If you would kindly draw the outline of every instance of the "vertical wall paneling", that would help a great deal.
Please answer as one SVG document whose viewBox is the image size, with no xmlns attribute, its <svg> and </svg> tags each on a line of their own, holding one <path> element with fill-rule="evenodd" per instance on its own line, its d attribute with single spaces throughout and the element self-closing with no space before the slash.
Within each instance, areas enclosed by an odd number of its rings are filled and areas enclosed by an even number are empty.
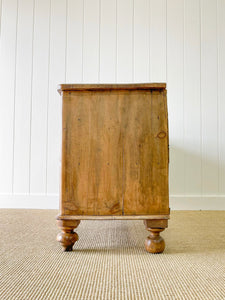
<svg viewBox="0 0 225 300">
<path fill-rule="evenodd" d="M 1 21 L 1 29 L 0 52 L 0 81 L 1 97 L 0 102 L 1 106 L 0 113 L 0 163 L 0 193 L 12 193 L 12 182 L 13 160 L 14 129 L 14 107 L 15 85 L 15 75 L 16 53 L 17 27 L 17 0 L 2 0 Z"/>
<path fill-rule="evenodd" d="M 58 193 L 59 189 L 59 181 L 60 151 L 61 139 L 60 141 L 61 131 L 61 102 L 60 97 L 57 92 L 57 84 L 65 82 L 65 77 L 66 33 L 66 19 L 67 5 L 66 0 L 56 0 L 51 2 L 50 46 L 49 78 L 48 110 L 47 148 L 47 193 L 51 194 Z"/>
<path fill-rule="evenodd" d="M 134 38 L 133 45 L 134 49 L 133 50 L 134 56 L 133 60 L 134 66 L 134 82 L 149 82 L 149 0 L 134 0 L 134 22 L 133 26 L 134 30 L 133 35 L 133 40 Z"/>
<path fill-rule="evenodd" d="M 83 47 L 82 49 L 83 41 L 83 8 L 84 2 L 81 0 L 73 1 L 75 0 L 68 0 L 67 13 L 67 38 L 66 69 L 66 83 L 82 83 L 82 67 Z"/>
<path fill-rule="evenodd" d="M 183 94 L 184 76 L 184 5 L 184 0 L 172 0 L 167 2 L 167 77 L 168 99 L 169 124 L 170 142 L 170 194 L 183 194 L 184 190 L 184 142 L 183 138 L 184 134 L 184 122 L 183 124 L 184 116 Z"/>
<path fill-rule="evenodd" d="M 133 14 L 133 10 L 134 0 L 125 0 L 121 1 L 117 1 L 117 82 L 132 82 L 134 73 L 133 72 Z"/>
<path fill-rule="evenodd" d="M 35 1 L 34 22 L 33 52 L 33 67 L 32 90 L 32 101 L 31 124 L 31 141 L 30 164 L 30 193 L 45 193 L 46 189 L 46 159 L 47 125 L 48 85 L 49 57 L 49 47 L 50 25 L 50 0 L 39 0 Z"/>
<path fill-rule="evenodd" d="M 100 56 L 99 76 L 100 82 L 109 82 L 107 83 L 115 82 L 116 78 L 116 33 L 116 20 L 117 14 L 116 10 L 117 4 L 117 0 L 101 0 L 100 15 L 100 48 L 99 52 Z"/>
<path fill-rule="evenodd" d="M 166 82 L 168 93 L 170 158 L 170 185 L 171 207 L 204 209 L 224 207 L 225 191 L 225 100 L 225 0 L 122 0 L 0 0 L 0 86 L 1 90 L 0 111 L 0 205 L 14 207 L 32 206 L 42 201 L 56 201 L 59 190 L 61 143 L 61 99 L 57 92 L 57 85 L 61 83 L 134 82 Z"/>
<path fill-rule="evenodd" d="M 225 80 L 225 0 L 218 0 L 218 8 L 217 12 L 218 12 L 217 18 L 218 18 L 217 28 L 218 32 L 217 31 L 218 43 L 218 114 L 219 112 L 218 119 L 219 126 L 218 130 L 219 136 L 218 134 L 219 144 L 218 142 L 219 148 L 219 179 L 220 177 L 219 186 L 219 190 L 220 194 L 225 195 L 225 135 L 224 131 L 225 127 L 225 85 L 224 86 Z"/>
<path fill-rule="evenodd" d="M 99 82 L 99 35 L 100 29 L 99 27 L 101 0 L 84 0 L 84 26 L 83 35 L 84 33 L 83 40 L 84 38 L 83 45 L 83 81 L 87 83 Z"/>
<path fill-rule="evenodd" d="M 150 0 L 150 78 L 151 82 L 166 82 L 166 0 Z M 170 5 L 173 7 L 173 0 L 172 2 Z M 178 2 L 181 2 L 182 4 L 182 0 Z M 179 3 L 179 7 L 181 4 Z"/>
<path fill-rule="evenodd" d="M 31 106 L 32 82 L 33 56 L 33 24 L 34 20 L 33 16 L 34 12 L 34 1 L 26 0 L 19 0 L 18 5 L 18 15 L 17 34 L 16 73 L 15 96 L 15 112 L 14 135 L 14 166 L 13 189 L 13 193 L 27 193 L 29 190 L 29 173 L 30 163 L 29 159 L 30 155 L 30 136 Z"/>
<path fill-rule="evenodd" d="M 201 112 L 201 101 L 200 97 L 201 95 L 200 86 L 201 88 L 200 79 L 201 79 L 200 72 L 201 71 L 200 64 L 200 1 L 192 0 L 186 0 L 184 8 L 185 15 L 184 16 L 184 85 L 183 89 L 184 93 L 184 145 L 183 149 L 185 157 L 184 174 L 185 181 L 184 194 L 191 193 L 195 195 L 201 195 L 201 118 L 200 120 Z"/>
<path fill-rule="evenodd" d="M 203 194 L 218 194 L 218 120 L 217 116 L 218 110 L 218 95 L 217 90 L 218 86 L 217 77 L 217 1 L 211 0 L 201 1 L 201 101 L 202 105 L 201 109 L 202 115 L 202 186 Z"/>
<path fill-rule="evenodd" d="M 1 23 L 2 9 L 2 0 L 0 0 L 0 38 L 1 36 Z"/>
</svg>

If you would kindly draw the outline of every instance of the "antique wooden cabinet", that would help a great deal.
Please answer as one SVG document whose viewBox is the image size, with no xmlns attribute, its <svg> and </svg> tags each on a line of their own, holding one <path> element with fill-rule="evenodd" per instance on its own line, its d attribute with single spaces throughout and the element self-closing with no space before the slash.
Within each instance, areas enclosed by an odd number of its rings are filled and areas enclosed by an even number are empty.
<svg viewBox="0 0 225 300">
<path fill-rule="evenodd" d="M 79 224 L 81 220 L 97 219 L 101 220 L 110 219 L 143 219 L 146 227 L 150 234 L 145 243 L 146 250 L 152 253 L 161 253 L 165 247 L 165 242 L 159 233 L 167 227 L 169 217 L 168 180 L 168 128 L 166 84 L 162 83 L 147 83 L 143 84 L 61 84 L 58 90 L 62 97 L 62 145 L 60 213 L 57 217 L 58 226 L 62 229 L 56 238 L 62 245 L 65 251 L 71 251 L 74 244 L 78 239 L 78 235 L 73 231 Z"/>
</svg>

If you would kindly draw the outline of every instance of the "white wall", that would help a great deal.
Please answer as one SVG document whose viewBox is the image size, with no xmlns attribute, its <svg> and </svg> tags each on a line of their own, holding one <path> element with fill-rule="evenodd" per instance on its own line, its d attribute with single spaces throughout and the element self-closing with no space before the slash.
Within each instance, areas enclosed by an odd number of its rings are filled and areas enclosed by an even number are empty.
<svg viewBox="0 0 225 300">
<path fill-rule="evenodd" d="M 1 8 L 0 81 L 1 88 L 0 127 L 0 207 L 30 207 L 51 208 L 58 207 L 61 103 L 56 88 L 58 83 L 137 82 L 167 82 L 170 138 L 170 189 L 171 209 L 225 209 L 225 42 L 225 0 L 71 0 L 0 0 Z"/>
</svg>

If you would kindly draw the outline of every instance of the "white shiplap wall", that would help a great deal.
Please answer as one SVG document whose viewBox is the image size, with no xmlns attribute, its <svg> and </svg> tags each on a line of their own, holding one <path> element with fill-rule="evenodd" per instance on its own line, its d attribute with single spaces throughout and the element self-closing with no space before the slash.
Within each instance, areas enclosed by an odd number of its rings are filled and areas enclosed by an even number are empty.
<svg viewBox="0 0 225 300">
<path fill-rule="evenodd" d="M 170 138 L 170 183 L 171 209 L 225 209 L 225 28 L 225 0 L 58 0 L 0 0 L 1 24 L 0 57 L 0 76 L 1 94 L 0 117 L 0 207 L 30 207 L 51 208 L 58 207 L 59 177 L 61 104 L 56 89 L 58 83 L 155 82 L 167 82 Z"/>
</svg>

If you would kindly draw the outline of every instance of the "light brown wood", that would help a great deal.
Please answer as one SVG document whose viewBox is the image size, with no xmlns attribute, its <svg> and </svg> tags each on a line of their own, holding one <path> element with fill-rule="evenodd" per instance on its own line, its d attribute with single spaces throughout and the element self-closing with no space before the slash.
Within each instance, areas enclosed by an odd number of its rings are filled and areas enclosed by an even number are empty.
<svg viewBox="0 0 225 300">
<path fill-rule="evenodd" d="M 62 84 L 58 85 L 58 91 L 61 95 L 61 92 L 65 91 L 70 92 L 68 91 L 95 90 L 138 90 L 142 89 L 149 90 L 157 89 L 157 90 L 166 88 L 166 83 L 143 83 L 141 84 Z"/>
<path fill-rule="evenodd" d="M 169 219 L 169 215 L 104 215 L 106 216 L 100 215 L 60 215 L 56 217 L 58 218 L 56 219 L 63 220 L 145 220 L 145 219 L 149 220 L 153 219 L 154 220 L 160 220 Z"/>
<path fill-rule="evenodd" d="M 164 231 L 164 228 L 152 228 L 148 229 L 150 233 L 148 237 L 146 238 L 145 242 L 145 246 L 146 250 L 150 253 L 156 254 L 157 253 L 161 253 L 164 251 L 165 247 L 165 243 L 164 239 L 160 236 L 160 232 Z"/>
<path fill-rule="evenodd" d="M 150 233 L 148 237 L 146 238 L 145 243 L 145 247 L 147 251 L 154 254 L 163 252 L 165 248 L 165 243 L 164 239 L 160 236 L 160 232 L 164 231 L 168 226 L 168 220 L 164 219 L 148 219 L 143 221 L 146 228 Z"/>
<path fill-rule="evenodd" d="M 57 221 L 74 221 L 84 219 L 144 219 L 155 224 L 151 229 L 161 229 L 162 224 L 169 218 L 168 179 L 168 122 L 165 84 L 153 84 L 77 85 L 70 84 L 59 86 L 59 92 L 62 92 L 63 105 L 62 120 L 62 164 L 60 214 Z M 154 245 L 153 235 L 158 239 L 159 231 L 153 231 L 150 245 Z M 64 236 L 69 234 L 72 240 L 71 229 L 64 229 Z M 58 239 L 63 240 L 65 245 L 65 239 L 62 234 Z M 69 245 L 66 249 L 72 249 Z"/>
<path fill-rule="evenodd" d="M 131 92 L 125 96 L 124 103 L 124 118 L 123 122 L 124 132 L 123 134 L 124 138 L 123 142 L 124 148 L 124 215 L 158 214 L 159 210 L 161 214 L 169 214 L 168 189 L 168 138 L 167 115 L 165 91 L 151 91 L 140 91 L 137 93 Z"/>
<path fill-rule="evenodd" d="M 72 94 L 66 93 L 63 99 L 63 137 L 62 160 L 62 197 L 63 201 L 62 214 L 91 215 L 112 215 L 121 214 L 122 208 L 122 136 L 120 124 L 121 122 L 121 109 L 120 100 L 117 93 L 108 91 L 100 92 L 78 92 Z M 105 100 L 110 98 L 110 102 Z"/>
<path fill-rule="evenodd" d="M 60 232 L 57 236 L 57 241 L 61 243 L 62 246 L 64 251 L 72 251 L 72 248 L 74 244 L 79 238 L 77 233 L 73 231 L 79 224 L 81 222 L 78 220 L 57 220 L 58 226 L 61 230 L 63 232 Z"/>
</svg>

